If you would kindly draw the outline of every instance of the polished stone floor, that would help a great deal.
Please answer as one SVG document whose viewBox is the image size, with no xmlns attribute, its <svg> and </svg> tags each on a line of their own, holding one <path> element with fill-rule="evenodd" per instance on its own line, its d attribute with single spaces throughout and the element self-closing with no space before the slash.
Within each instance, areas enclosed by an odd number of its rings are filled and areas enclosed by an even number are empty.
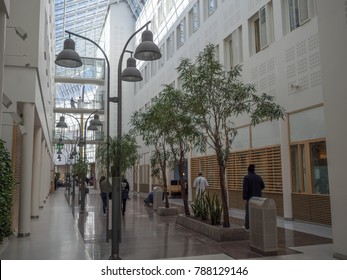
<svg viewBox="0 0 347 280">
<path fill-rule="evenodd" d="M 122 259 L 129 260 L 180 259 L 332 259 L 332 249 L 331 228 L 327 227 L 295 222 L 288 222 L 278 218 L 278 252 L 276 256 L 267 257 L 251 251 L 249 239 L 239 241 L 217 242 L 175 224 L 176 216 L 158 216 L 152 208 L 145 205 L 143 201 L 145 194 L 137 193 L 131 193 L 131 197 L 127 202 L 127 210 L 121 221 L 122 227 L 122 240 L 120 244 L 119 254 Z M 47 202 L 40 211 L 40 217 L 31 221 L 31 233 L 29 237 L 23 238 L 13 237 L 0 246 L 0 259 L 7 260 L 15 259 L 78 260 L 88 259 L 95 260 L 107 260 L 111 254 L 112 241 L 106 239 L 106 217 L 102 214 L 101 199 L 98 191 L 91 189 L 86 200 L 86 212 L 80 214 L 77 194 L 74 200 L 62 187 L 51 194 Z M 231 223 L 243 225 L 243 215 L 242 211 L 230 209 Z M 180 198 L 170 199 L 170 203 L 182 212 L 182 202 Z"/>
</svg>

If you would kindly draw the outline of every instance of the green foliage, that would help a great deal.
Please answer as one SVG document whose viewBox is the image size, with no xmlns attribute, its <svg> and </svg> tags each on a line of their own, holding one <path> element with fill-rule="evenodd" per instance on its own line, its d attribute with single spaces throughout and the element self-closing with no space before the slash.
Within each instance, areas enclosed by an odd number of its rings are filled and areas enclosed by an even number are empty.
<svg viewBox="0 0 347 280">
<path fill-rule="evenodd" d="M 87 161 L 82 157 L 77 157 L 75 164 L 74 164 L 72 169 L 73 173 L 77 175 L 80 178 L 85 178 L 88 172 L 89 166 Z M 56 173 L 57 176 L 59 174 L 60 177 L 60 173 Z"/>
<path fill-rule="evenodd" d="M 195 126 L 205 133 L 207 145 L 215 151 L 219 168 L 219 180 L 220 184 L 223 209 L 224 226 L 229 227 L 229 218 L 227 201 L 225 172 L 232 144 L 237 133 L 237 128 L 234 123 L 234 119 L 242 115 L 246 115 L 250 117 L 251 124 L 255 125 L 268 119 L 272 120 L 282 118 L 284 114 L 284 108 L 274 102 L 274 97 L 261 93 L 256 93 L 255 85 L 243 83 L 241 77 L 241 66 L 236 66 L 229 70 L 224 69 L 223 65 L 216 59 L 216 49 L 213 44 L 209 44 L 205 48 L 198 56 L 195 61 L 186 58 L 182 59 L 177 69 L 178 75 L 182 82 L 182 90 L 187 93 L 186 104 L 186 111 L 193 116 Z"/>
<path fill-rule="evenodd" d="M 218 195 L 215 192 L 211 197 L 209 192 L 205 197 L 206 202 L 210 219 L 212 225 L 219 225 L 221 221 L 222 212 L 222 208 L 221 201 Z"/>
<path fill-rule="evenodd" d="M 138 151 L 138 147 L 135 136 L 131 131 L 127 133 L 122 135 L 121 140 L 117 137 L 110 137 L 103 142 L 100 143 L 97 149 L 96 154 L 96 158 L 101 169 L 102 169 L 104 173 L 109 165 L 109 172 L 112 176 L 116 176 L 119 169 L 120 175 L 124 175 L 127 169 L 128 169 L 135 165 L 138 161 L 139 155 Z M 118 161 L 116 160 L 121 156 L 121 165 L 119 168 L 117 165 Z"/>
<path fill-rule="evenodd" d="M 207 220 L 209 216 L 208 210 L 208 206 L 207 204 L 205 191 L 199 191 L 197 194 L 195 201 L 192 203 L 191 204 L 192 209 L 195 217 L 197 218 L 201 218 L 203 220 Z"/>
<path fill-rule="evenodd" d="M 13 232 L 12 227 L 11 215 L 12 201 L 12 194 L 13 190 L 14 182 L 12 171 L 11 160 L 10 154 L 4 145 L 4 141 L 0 139 L 0 243 L 2 242 L 4 237 L 8 237 L 11 236 Z"/>
<path fill-rule="evenodd" d="M 205 146 L 201 133 L 194 123 L 194 119 L 192 115 L 188 113 L 186 106 L 187 95 L 183 91 L 176 89 L 171 85 L 164 85 L 161 94 L 154 104 L 145 112 L 136 112 L 133 116 L 131 121 L 134 128 L 139 135 L 141 135 L 145 145 L 154 147 L 154 151 L 151 155 L 151 162 L 153 173 L 152 175 L 159 176 L 163 173 L 164 187 L 164 193 L 166 188 L 166 182 L 164 175 L 169 162 L 175 162 L 178 166 L 180 178 L 180 182 L 184 182 L 183 174 L 185 169 L 185 156 L 193 146 L 201 148 Z M 190 215 L 186 194 L 182 195 L 186 215 Z"/>
<path fill-rule="evenodd" d="M 213 193 L 212 197 L 209 192 L 203 191 L 199 191 L 193 204 L 192 202 L 191 205 L 195 217 L 204 220 L 210 219 L 211 224 L 214 225 L 219 225 L 221 221 L 222 211 L 222 207 L 220 199 L 218 195 Z"/>
</svg>

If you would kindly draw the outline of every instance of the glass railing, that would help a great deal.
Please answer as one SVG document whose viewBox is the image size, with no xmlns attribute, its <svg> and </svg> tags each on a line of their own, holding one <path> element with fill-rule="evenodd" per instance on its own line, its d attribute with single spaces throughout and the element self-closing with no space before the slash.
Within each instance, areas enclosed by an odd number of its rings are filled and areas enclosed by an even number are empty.
<svg viewBox="0 0 347 280">
<path fill-rule="evenodd" d="M 81 109 L 87 109 L 104 110 L 104 103 L 103 99 L 99 99 L 99 98 L 91 100 L 85 101 L 74 100 L 61 98 L 55 98 L 54 103 L 54 108 L 62 108 Z M 103 97 L 103 94 L 100 96 Z"/>
<path fill-rule="evenodd" d="M 74 78 L 91 79 L 97 79 L 104 80 L 105 78 L 105 60 L 100 58 L 88 58 L 82 57 L 81 59 L 83 64 L 81 67 L 75 68 L 67 68 L 56 65 L 56 77 Z"/>
<path fill-rule="evenodd" d="M 75 145 L 79 143 L 81 139 L 79 130 L 69 130 L 69 128 L 63 129 L 58 128 L 54 130 L 53 131 L 53 140 L 58 141 L 61 137 L 65 143 L 67 142 L 73 145 Z M 86 138 L 87 142 L 90 141 L 102 141 L 104 138 L 104 133 L 103 126 L 96 131 L 89 131 L 87 130 L 86 134 Z"/>
</svg>

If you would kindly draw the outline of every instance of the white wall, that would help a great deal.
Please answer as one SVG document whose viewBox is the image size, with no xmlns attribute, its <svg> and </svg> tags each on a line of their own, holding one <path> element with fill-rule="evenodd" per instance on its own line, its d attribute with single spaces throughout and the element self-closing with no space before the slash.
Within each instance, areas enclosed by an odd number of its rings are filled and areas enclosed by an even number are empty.
<svg viewBox="0 0 347 280">
<path fill-rule="evenodd" d="M 105 50 L 108 54 L 111 67 L 110 87 L 111 89 L 110 96 L 113 97 L 118 95 L 117 89 L 118 77 L 118 69 L 119 57 L 122 52 L 127 40 L 131 36 L 134 31 L 135 25 L 135 19 L 127 3 L 123 1 L 118 4 L 116 3 L 111 5 L 107 19 L 104 34 Z M 123 132 L 127 132 L 129 119 L 133 111 L 134 84 L 126 82 L 122 82 L 122 109 L 123 107 L 122 116 L 122 127 Z M 110 103 L 110 136 L 117 136 L 117 103 Z M 127 48 L 130 52 L 135 50 L 135 40 L 131 40 Z M 130 54 L 126 53 L 124 56 L 122 69 L 126 68 L 126 62 Z"/>
<path fill-rule="evenodd" d="M 318 21 L 322 68 L 322 78 L 325 116 L 327 136 L 327 144 L 329 175 L 329 181 L 332 217 L 333 243 L 334 253 L 335 257 L 347 259 L 347 244 L 346 240 L 347 232 L 347 221 L 346 217 L 347 207 L 347 183 L 345 174 L 347 153 L 346 147 L 347 129 L 345 118 L 347 99 L 347 77 L 346 73 L 347 58 L 346 54 L 347 46 L 346 11 L 347 6 L 346 1 L 340 0 L 333 1 L 317 0 Z"/>
</svg>

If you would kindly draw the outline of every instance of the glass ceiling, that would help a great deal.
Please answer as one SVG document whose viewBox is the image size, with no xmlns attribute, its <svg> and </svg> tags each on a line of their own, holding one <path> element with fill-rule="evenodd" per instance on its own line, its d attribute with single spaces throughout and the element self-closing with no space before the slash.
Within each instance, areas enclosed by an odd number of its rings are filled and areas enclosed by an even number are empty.
<svg viewBox="0 0 347 280">
<path fill-rule="evenodd" d="M 68 36 L 65 30 L 73 32 L 88 38 L 95 42 L 99 43 L 101 33 L 106 17 L 109 4 L 115 3 L 119 0 L 55 0 L 55 49 L 57 54 L 62 50 L 64 41 Z M 76 43 L 76 50 L 81 57 L 96 57 L 96 49 L 94 45 L 85 40 L 79 38 L 73 37 L 73 39 Z M 76 90 L 66 91 L 66 87 L 61 86 L 61 84 L 57 84 L 56 89 L 56 98 L 74 98 L 79 95 L 80 95 L 81 89 Z M 126 1 L 134 15 L 137 19 L 147 0 L 128 0 Z M 71 86 L 71 90 L 77 87 Z M 69 92 L 68 96 L 65 95 Z"/>
</svg>

